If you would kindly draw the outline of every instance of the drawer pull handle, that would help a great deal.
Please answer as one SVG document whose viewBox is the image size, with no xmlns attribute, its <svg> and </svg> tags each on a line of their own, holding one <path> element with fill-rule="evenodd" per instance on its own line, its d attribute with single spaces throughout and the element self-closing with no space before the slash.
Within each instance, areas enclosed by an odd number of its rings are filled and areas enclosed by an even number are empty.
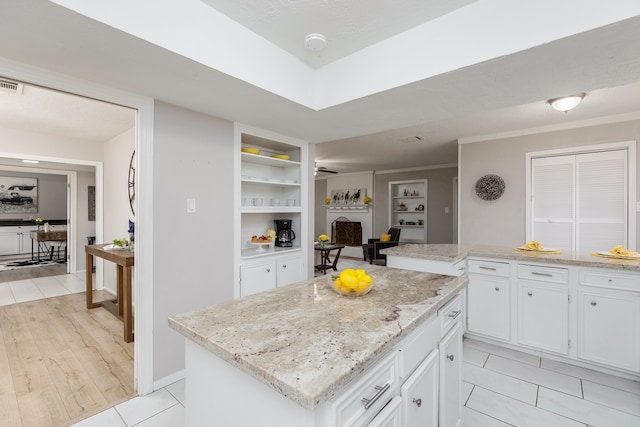
<svg viewBox="0 0 640 427">
<path fill-rule="evenodd" d="M 419 398 L 417 399 L 413 398 L 412 402 L 416 404 L 419 407 L 421 407 L 422 402 L 421 398 Z"/>
<path fill-rule="evenodd" d="M 533 275 L 535 275 L 549 277 L 553 277 L 553 274 L 549 273 L 545 273 L 533 271 L 530 273 Z"/>
<path fill-rule="evenodd" d="M 448 314 L 448 317 L 450 317 L 455 319 L 456 318 L 461 314 L 462 310 L 457 310 Z"/>
<path fill-rule="evenodd" d="M 597 302 L 595 301 L 591 301 L 591 305 L 594 306 L 598 305 L 597 304 Z"/>
<path fill-rule="evenodd" d="M 493 267 L 479 266 L 480 269 L 483 269 L 492 271 L 496 271 L 496 268 Z"/>
<path fill-rule="evenodd" d="M 500 291 L 500 288 L 499 287 L 495 287 L 495 291 Z"/>
<path fill-rule="evenodd" d="M 267 268 L 266 271 L 268 273 L 271 271 L 270 268 Z"/>
<path fill-rule="evenodd" d="M 283 264 L 282 268 L 286 269 L 287 267 L 287 265 L 285 264 Z"/>
<path fill-rule="evenodd" d="M 447 358 L 451 361 L 454 361 L 454 356 L 452 353 L 451 355 L 447 355 L 446 358 Z"/>
<path fill-rule="evenodd" d="M 365 404 L 364 406 L 365 410 L 367 410 L 391 387 L 388 383 L 383 387 L 377 386 L 377 385 L 374 387 L 377 392 L 376 393 L 371 399 L 362 398 L 361 401 Z"/>
<path fill-rule="evenodd" d="M 528 296 L 532 296 L 534 294 L 532 292 L 528 292 Z"/>
</svg>

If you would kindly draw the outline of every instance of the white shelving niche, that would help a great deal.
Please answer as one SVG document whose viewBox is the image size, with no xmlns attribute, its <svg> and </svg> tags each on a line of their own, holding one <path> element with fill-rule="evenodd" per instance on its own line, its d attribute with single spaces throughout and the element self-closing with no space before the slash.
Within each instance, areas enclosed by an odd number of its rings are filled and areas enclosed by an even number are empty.
<svg viewBox="0 0 640 427">
<path fill-rule="evenodd" d="M 307 253 L 305 232 L 308 220 L 307 205 L 307 194 L 308 148 L 306 142 L 241 125 L 236 125 L 237 170 L 238 170 L 236 212 L 239 220 L 236 232 L 237 255 L 235 297 L 245 296 L 260 290 L 266 290 L 265 285 L 266 281 L 261 284 L 249 282 L 259 280 L 260 275 L 247 273 L 270 263 L 276 265 L 283 256 L 288 258 L 287 273 L 279 272 L 277 278 L 267 282 L 274 283 L 269 288 L 281 286 L 304 279 L 304 262 Z M 259 247 L 250 244 L 251 236 L 265 235 L 268 229 L 277 229 L 274 220 L 285 219 L 291 220 L 292 229 L 296 236 L 292 247 L 281 247 L 274 245 Z M 266 267 L 264 274 L 275 273 L 275 269 Z M 258 149 L 258 153 L 245 152 L 241 149 Z"/>
<path fill-rule="evenodd" d="M 427 243 L 427 179 L 422 180 L 400 181 L 393 181 L 389 182 L 389 226 L 402 228 L 399 241 L 409 243 Z"/>
</svg>

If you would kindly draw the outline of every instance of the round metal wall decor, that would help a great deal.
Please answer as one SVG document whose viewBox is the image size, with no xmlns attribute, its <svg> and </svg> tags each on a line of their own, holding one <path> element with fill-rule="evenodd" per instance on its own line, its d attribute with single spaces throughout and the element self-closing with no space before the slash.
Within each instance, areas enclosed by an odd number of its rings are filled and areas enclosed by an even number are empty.
<svg viewBox="0 0 640 427">
<path fill-rule="evenodd" d="M 483 176 L 476 182 L 475 189 L 477 196 L 484 200 L 495 200 L 501 197 L 505 190 L 506 186 L 504 180 L 500 176 L 493 174 L 489 174 Z"/>
</svg>

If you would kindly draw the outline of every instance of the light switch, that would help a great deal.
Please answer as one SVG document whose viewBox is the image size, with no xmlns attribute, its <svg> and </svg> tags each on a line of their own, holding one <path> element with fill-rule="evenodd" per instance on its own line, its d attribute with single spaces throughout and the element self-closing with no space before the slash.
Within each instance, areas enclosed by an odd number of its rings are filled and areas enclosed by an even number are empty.
<svg viewBox="0 0 640 427">
<path fill-rule="evenodd" d="M 188 199 L 187 200 L 187 213 L 195 213 L 196 211 L 196 201 L 194 198 L 190 198 Z"/>
<path fill-rule="evenodd" d="M 445 214 L 448 214 L 449 212 L 449 207 L 445 207 Z"/>
</svg>

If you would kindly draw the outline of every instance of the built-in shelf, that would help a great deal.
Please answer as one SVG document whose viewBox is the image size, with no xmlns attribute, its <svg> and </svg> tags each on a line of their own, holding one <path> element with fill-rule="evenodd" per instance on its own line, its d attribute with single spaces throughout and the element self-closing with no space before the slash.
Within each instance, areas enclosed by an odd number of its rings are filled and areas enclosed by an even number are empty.
<svg viewBox="0 0 640 427">
<path fill-rule="evenodd" d="M 400 241 L 409 243 L 426 243 L 427 235 L 427 209 L 426 205 L 427 199 L 427 180 L 422 180 L 400 181 L 393 181 L 389 183 L 389 221 L 390 227 L 397 227 L 402 229 L 400 236 Z M 407 225 L 406 221 L 418 223 L 421 219 L 424 224 Z M 405 224 L 400 224 L 401 220 Z"/>
</svg>

